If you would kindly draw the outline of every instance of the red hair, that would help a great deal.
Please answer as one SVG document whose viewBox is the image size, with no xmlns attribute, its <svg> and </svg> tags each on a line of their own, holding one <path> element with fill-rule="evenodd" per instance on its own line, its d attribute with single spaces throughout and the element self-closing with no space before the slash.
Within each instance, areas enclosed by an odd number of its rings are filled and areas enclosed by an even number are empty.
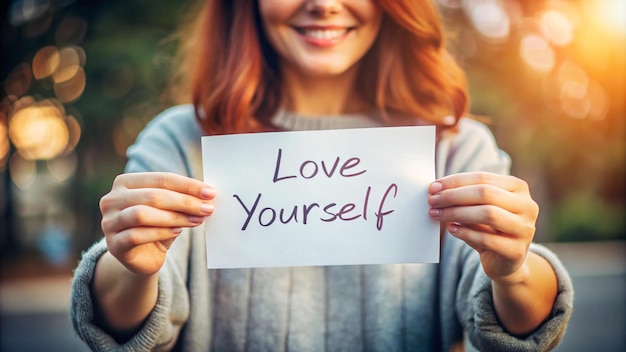
<svg viewBox="0 0 626 352">
<path fill-rule="evenodd" d="M 184 84 L 190 89 L 190 97 L 203 130 L 207 135 L 275 130 L 270 120 L 282 101 L 277 55 L 263 34 L 256 0 L 203 0 L 201 9 L 195 12 L 196 17 L 182 39 L 181 70 Z M 363 97 L 373 102 L 382 114 L 386 125 L 411 124 L 417 117 L 439 125 L 445 116 L 454 115 L 457 119 L 466 113 L 468 104 L 465 76 L 446 48 L 442 25 L 436 6 L 431 0 L 377 0 L 385 13 L 379 36 L 361 64 L 357 86 Z"/>
</svg>

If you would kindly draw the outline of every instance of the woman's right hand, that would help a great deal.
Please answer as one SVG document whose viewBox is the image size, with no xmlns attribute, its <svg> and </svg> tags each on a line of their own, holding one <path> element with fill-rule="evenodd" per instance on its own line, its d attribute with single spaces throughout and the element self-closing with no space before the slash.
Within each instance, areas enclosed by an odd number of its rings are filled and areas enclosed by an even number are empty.
<svg viewBox="0 0 626 352">
<path fill-rule="evenodd" d="M 215 195 L 213 188 L 198 180 L 171 173 L 150 172 L 146 173 L 130 173 L 117 176 L 110 192 L 101 198 L 100 207 L 102 214 L 101 226 L 105 236 L 109 252 L 123 265 L 133 273 L 141 275 L 152 275 L 159 271 L 163 264 L 168 249 L 184 227 L 194 227 L 200 225 L 206 216 L 211 215 L 213 211 L 212 201 Z"/>
</svg>

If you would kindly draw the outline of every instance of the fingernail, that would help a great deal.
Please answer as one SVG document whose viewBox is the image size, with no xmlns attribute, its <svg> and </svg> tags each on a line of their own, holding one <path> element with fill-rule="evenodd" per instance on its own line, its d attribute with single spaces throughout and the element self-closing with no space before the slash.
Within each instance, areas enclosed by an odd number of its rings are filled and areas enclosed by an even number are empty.
<svg viewBox="0 0 626 352">
<path fill-rule="evenodd" d="M 180 234 L 182 232 L 182 228 L 178 227 L 176 228 L 171 228 L 171 232 L 174 234 Z"/>
<path fill-rule="evenodd" d="M 442 212 L 441 209 L 430 209 L 429 211 L 429 215 L 432 217 L 436 218 L 440 217 Z"/>
<path fill-rule="evenodd" d="M 456 223 L 452 223 L 448 225 L 448 230 L 451 234 L 455 234 L 459 228 L 460 226 L 460 224 Z"/>
<path fill-rule="evenodd" d="M 428 200 L 428 203 L 432 206 L 437 205 L 439 203 L 441 196 L 438 194 L 434 194 L 436 195 L 431 195 Z"/>
<path fill-rule="evenodd" d="M 201 203 L 200 208 L 201 212 L 208 215 L 212 213 L 214 208 L 213 204 L 207 203 Z"/>
<path fill-rule="evenodd" d="M 206 187 L 201 189 L 201 196 L 206 199 L 210 199 L 214 197 L 215 195 L 215 191 L 213 188 L 209 187 Z"/>
<path fill-rule="evenodd" d="M 196 216 L 188 216 L 188 220 L 193 223 L 202 223 L 204 221 L 204 217 Z"/>
<path fill-rule="evenodd" d="M 431 184 L 429 188 L 429 189 L 431 193 L 436 193 L 442 190 L 443 189 L 443 185 L 440 182 L 436 181 L 432 183 Z"/>
</svg>

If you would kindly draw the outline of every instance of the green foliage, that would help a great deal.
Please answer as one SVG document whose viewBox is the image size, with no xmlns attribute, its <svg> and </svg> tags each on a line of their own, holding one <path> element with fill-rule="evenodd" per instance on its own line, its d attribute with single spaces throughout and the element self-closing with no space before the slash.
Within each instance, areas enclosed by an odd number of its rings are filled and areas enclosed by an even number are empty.
<svg viewBox="0 0 626 352">
<path fill-rule="evenodd" d="M 554 210 L 551 215 L 552 217 L 552 226 L 556 241 L 579 241 L 602 240 L 622 240 L 626 239 L 626 234 L 624 230 L 626 226 L 624 217 L 625 211 L 623 204 L 611 204 L 596 194 L 584 190 L 582 191 L 573 193 L 566 198 L 554 204 Z"/>
</svg>

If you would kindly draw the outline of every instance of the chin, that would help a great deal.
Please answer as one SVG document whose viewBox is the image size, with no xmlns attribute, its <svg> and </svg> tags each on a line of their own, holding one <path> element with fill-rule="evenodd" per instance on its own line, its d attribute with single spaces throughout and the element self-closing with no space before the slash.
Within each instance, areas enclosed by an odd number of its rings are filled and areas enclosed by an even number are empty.
<svg viewBox="0 0 626 352">
<path fill-rule="evenodd" d="M 339 76 L 348 72 L 353 65 L 339 64 L 335 62 L 331 63 L 325 62 L 323 63 L 313 63 L 306 66 L 303 70 L 307 75 L 316 76 Z"/>
</svg>

